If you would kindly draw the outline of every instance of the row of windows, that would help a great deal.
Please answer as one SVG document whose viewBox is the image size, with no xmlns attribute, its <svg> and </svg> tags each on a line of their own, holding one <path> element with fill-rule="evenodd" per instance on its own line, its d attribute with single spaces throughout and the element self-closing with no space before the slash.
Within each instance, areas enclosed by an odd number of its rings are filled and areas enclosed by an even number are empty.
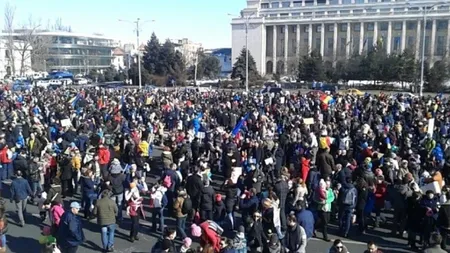
<svg viewBox="0 0 450 253">
<path fill-rule="evenodd" d="M 84 39 L 80 38 L 57 36 L 53 36 L 52 40 L 54 44 L 71 44 L 82 45 L 101 46 L 109 46 L 111 45 L 110 41 L 102 39 Z"/>
<path fill-rule="evenodd" d="M 298 0 L 294 1 L 288 1 L 274 2 L 268 3 L 270 2 L 261 3 L 260 7 L 262 8 L 260 9 L 279 8 L 301 7 L 303 6 L 314 6 L 316 1 L 316 5 L 326 5 L 326 0 L 308 0 L 300 1 L 302 0 Z M 356 4 L 364 4 L 366 0 L 341 0 L 343 5 L 353 4 L 353 2 Z M 391 2 L 391 0 L 367 0 L 367 3 L 386 2 Z M 329 5 L 339 5 L 339 0 L 329 0 Z M 395 2 L 403 2 L 405 1 L 398 0 Z"/>
<path fill-rule="evenodd" d="M 436 24 L 436 30 L 448 30 L 448 21 L 437 21 Z M 378 22 L 378 30 L 383 31 L 387 31 L 389 27 L 388 22 Z M 406 30 L 416 30 L 417 26 L 417 22 L 406 22 Z M 392 30 L 402 30 L 403 25 L 402 22 L 392 22 Z M 365 23 L 365 31 L 374 31 L 375 26 L 374 23 Z M 353 23 L 351 26 L 353 31 L 358 32 L 361 30 L 361 23 Z M 339 32 L 347 32 L 348 24 L 338 24 Z M 334 32 L 334 24 L 326 25 L 325 26 L 328 32 Z M 322 29 L 322 25 L 314 25 L 316 33 L 320 33 Z M 282 27 L 277 26 L 277 27 L 282 35 L 285 31 L 285 26 L 280 26 Z M 292 33 L 298 32 L 296 26 L 289 26 Z M 309 31 L 309 25 L 305 25 L 303 28 L 303 32 L 308 33 Z M 431 30 L 432 26 L 432 22 L 427 22 L 427 30 Z"/>
<path fill-rule="evenodd" d="M 299 12 L 288 13 L 274 14 L 265 14 L 263 13 L 259 16 L 266 17 L 278 17 L 278 15 L 281 17 L 289 17 L 290 14 L 293 17 L 301 17 L 299 16 L 308 17 L 313 17 L 317 18 L 324 17 L 335 17 L 339 15 L 344 16 L 349 16 L 353 14 L 360 15 L 364 13 L 364 9 L 366 14 L 377 14 L 375 13 L 388 14 L 388 13 L 397 14 L 416 13 L 420 11 L 418 7 L 413 7 L 409 8 L 382 8 L 374 9 L 376 8 L 358 9 L 349 10 L 351 9 L 344 9 L 339 11 L 330 11 L 324 12 L 326 11 L 306 12 L 301 13 Z M 439 7 L 439 11 L 448 11 L 450 6 Z"/>
<path fill-rule="evenodd" d="M 63 59 L 51 58 L 47 60 L 48 65 L 59 66 L 93 66 L 101 65 L 103 66 L 112 64 L 110 59 L 91 59 L 87 61 L 88 60 L 76 59 Z"/>
<path fill-rule="evenodd" d="M 50 48 L 49 50 L 49 54 L 74 55 L 79 55 L 98 56 L 111 56 L 112 52 L 111 50 L 107 49 L 83 49 L 63 48 Z"/>
<path fill-rule="evenodd" d="M 434 51 L 434 55 L 443 55 L 445 52 L 446 37 L 442 36 L 437 36 Z M 327 38 L 326 42 L 325 51 L 325 55 L 329 55 L 332 54 L 334 47 L 334 38 Z M 397 52 L 401 50 L 401 37 L 397 36 L 393 37 L 392 44 L 392 50 Z M 289 54 L 294 55 L 297 53 L 297 43 L 296 39 L 291 39 L 288 48 Z M 374 37 L 368 37 L 364 40 L 363 45 L 364 49 L 372 49 L 374 44 Z M 406 37 L 405 46 L 409 48 L 413 48 L 415 46 L 416 40 L 415 36 Z M 283 38 L 278 45 L 277 43 L 277 56 L 283 56 L 285 52 L 285 46 Z M 339 46 L 339 51 L 342 53 L 346 52 L 347 38 L 341 36 Z M 429 36 L 425 39 L 426 55 L 429 55 L 431 50 Z M 316 38 L 314 42 L 315 48 L 320 48 L 321 44 L 321 38 Z M 354 43 L 350 46 L 358 52 L 360 44 L 358 43 Z M 268 56 L 272 56 L 273 52 L 272 47 L 268 47 L 266 54 Z M 309 41 L 307 37 L 303 41 L 304 45 L 308 45 Z M 359 41 L 359 38 L 355 37 L 352 41 Z"/>
</svg>

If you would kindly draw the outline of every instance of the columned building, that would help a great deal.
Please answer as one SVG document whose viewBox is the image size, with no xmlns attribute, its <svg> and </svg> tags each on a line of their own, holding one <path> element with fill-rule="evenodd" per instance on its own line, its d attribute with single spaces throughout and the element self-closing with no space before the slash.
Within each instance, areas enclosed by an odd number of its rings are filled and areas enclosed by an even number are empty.
<svg viewBox="0 0 450 253">
<path fill-rule="evenodd" d="M 427 16 L 425 43 L 425 58 L 432 64 L 448 56 L 450 47 L 450 3 L 439 5 L 440 1 L 432 0 L 282 0 L 247 0 L 247 7 L 241 13 L 243 18 L 236 18 L 232 20 L 232 60 L 236 60 L 246 43 L 246 22 L 248 18 L 248 48 L 255 60 L 258 70 L 262 75 L 276 73 L 286 73 L 291 63 L 298 61 L 299 57 L 315 50 L 321 53 L 326 64 L 334 64 L 339 60 L 347 58 L 357 53 L 363 54 L 370 50 L 379 42 L 387 53 L 402 53 L 406 48 L 415 53 L 416 59 L 420 60 L 423 40 L 424 18 L 424 9 Z"/>
</svg>

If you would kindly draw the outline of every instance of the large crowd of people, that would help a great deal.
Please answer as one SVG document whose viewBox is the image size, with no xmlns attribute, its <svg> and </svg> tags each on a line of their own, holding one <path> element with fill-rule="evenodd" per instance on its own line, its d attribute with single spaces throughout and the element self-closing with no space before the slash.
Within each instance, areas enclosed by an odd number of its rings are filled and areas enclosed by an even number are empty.
<svg viewBox="0 0 450 253">
<path fill-rule="evenodd" d="M 151 229 L 161 235 L 151 247 L 151 252 L 227 252 L 289 252 L 304 253 L 310 239 L 317 236 L 330 244 L 329 252 L 348 252 L 345 241 L 329 235 L 328 228 L 331 222 L 339 227 L 339 238 L 350 238 L 381 226 L 391 230 L 391 237 L 403 238 L 412 250 L 422 249 L 426 252 L 445 252 L 447 237 L 450 231 L 450 190 L 447 186 L 450 176 L 450 100 L 442 96 L 416 98 L 404 95 L 372 94 L 358 96 L 317 92 L 301 93 L 296 91 L 266 94 L 221 90 L 200 91 L 182 89 L 164 90 L 143 90 L 86 88 L 79 90 L 65 89 L 16 92 L 5 90 L 0 97 L 0 177 L 3 196 L 8 196 L 4 189 L 9 189 L 11 203 L 15 203 L 21 227 L 27 223 L 26 207 L 30 202 L 38 205 L 44 227 L 40 241 L 43 252 L 74 253 L 85 240 L 81 218 L 89 220 L 96 218 L 101 230 L 103 252 L 113 252 L 116 226 L 124 219 L 132 220 L 128 239 L 133 242 L 139 239 L 141 221 L 145 219 L 152 223 Z M 0 239 L 2 249 L 6 248 L 7 220 L 3 201 L 0 210 Z M 374 241 L 368 241 L 366 252 L 381 252 Z M 70 201 L 70 206 L 64 207 L 64 200 Z M 176 226 L 168 225 L 175 219 Z"/>
</svg>

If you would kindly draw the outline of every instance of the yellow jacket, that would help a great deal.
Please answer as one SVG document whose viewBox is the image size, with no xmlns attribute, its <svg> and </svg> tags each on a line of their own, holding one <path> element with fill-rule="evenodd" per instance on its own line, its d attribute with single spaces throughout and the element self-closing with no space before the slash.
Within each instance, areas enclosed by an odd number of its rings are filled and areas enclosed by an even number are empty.
<svg viewBox="0 0 450 253">
<path fill-rule="evenodd" d="M 145 141 L 141 141 L 138 146 L 139 150 L 142 152 L 142 156 L 144 157 L 148 157 L 149 153 L 149 144 L 148 142 L 144 140 Z"/>
<path fill-rule="evenodd" d="M 81 157 L 78 155 L 77 155 L 73 157 L 71 161 L 73 169 L 78 170 L 76 171 L 80 170 L 81 166 Z"/>
</svg>

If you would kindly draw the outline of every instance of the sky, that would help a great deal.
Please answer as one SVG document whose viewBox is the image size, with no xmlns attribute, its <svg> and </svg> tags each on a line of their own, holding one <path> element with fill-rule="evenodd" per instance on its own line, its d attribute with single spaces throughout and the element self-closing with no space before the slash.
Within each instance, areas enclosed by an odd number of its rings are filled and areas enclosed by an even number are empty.
<svg viewBox="0 0 450 253">
<path fill-rule="evenodd" d="M 154 31 L 161 42 L 168 38 L 173 39 L 187 38 L 195 43 L 202 43 L 203 47 L 208 49 L 212 48 L 231 47 L 231 21 L 232 17 L 226 14 L 239 15 L 241 10 L 246 7 L 246 0 L 7 0 L 0 2 L 0 9 L 2 16 L 0 20 L 0 28 L 4 28 L 4 20 L 3 15 L 6 1 L 16 8 L 14 22 L 16 27 L 21 27 L 28 22 L 31 15 L 33 21 L 41 23 L 43 28 L 50 24 L 54 24 L 56 19 L 61 18 L 63 26 L 70 26 L 73 32 L 86 33 L 90 34 L 99 33 L 125 43 L 136 43 L 135 24 L 118 21 L 119 19 L 133 21 L 140 17 L 141 23 L 140 44 L 147 41 Z"/>
</svg>

